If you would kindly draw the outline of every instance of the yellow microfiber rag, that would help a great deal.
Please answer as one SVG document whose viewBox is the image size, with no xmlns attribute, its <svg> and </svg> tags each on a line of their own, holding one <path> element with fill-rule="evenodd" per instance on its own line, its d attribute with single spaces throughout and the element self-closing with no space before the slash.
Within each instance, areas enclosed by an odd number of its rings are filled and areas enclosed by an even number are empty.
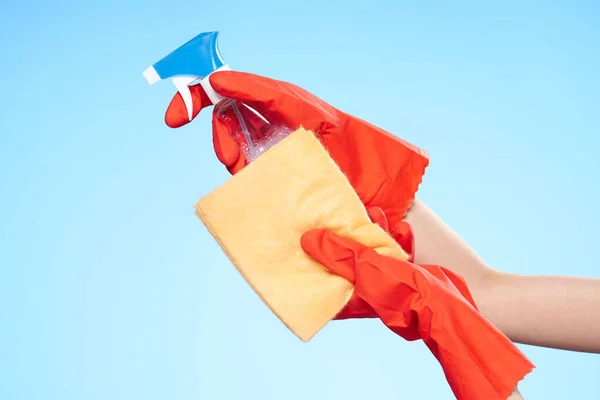
<svg viewBox="0 0 600 400">
<path fill-rule="evenodd" d="M 305 254 L 300 244 L 301 235 L 310 229 L 325 228 L 358 241 L 384 255 L 407 259 L 407 255 L 395 241 L 377 225 L 371 222 L 361 201 L 344 175 L 312 132 L 300 128 L 261 156 L 196 204 L 196 213 L 252 288 L 287 327 L 303 341 L 309 340 L 342 310 L 352 295 L 353 287 L 350 282 L 328 271 Z"/>
</svg>

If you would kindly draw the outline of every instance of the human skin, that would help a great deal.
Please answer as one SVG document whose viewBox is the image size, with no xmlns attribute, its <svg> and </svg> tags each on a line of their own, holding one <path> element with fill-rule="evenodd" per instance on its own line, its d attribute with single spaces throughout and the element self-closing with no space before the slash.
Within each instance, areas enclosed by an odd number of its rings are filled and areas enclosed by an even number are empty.
<svg viewBox="0 0 600 400">
<path fill-rule="evenodd" d="M 415 199 L 404 220 L 412 226 L 415 243 L 415 264 L 436 264 L 441 265 L 463 276 L 481 313 L 513 341 L 519 343 L 566 350 L 595 353 L 600 353 L 600 279 L 563 276 L 529 276 L 503 272 L 487 265 L 472 248 L 421 200 Z"/>
<path fill-rule="evenodd" d="M 522 396 L 517 388 L 515 388 L 512 393 L 507 399 L 508 400 L 524 400 Z"/>
</svg>

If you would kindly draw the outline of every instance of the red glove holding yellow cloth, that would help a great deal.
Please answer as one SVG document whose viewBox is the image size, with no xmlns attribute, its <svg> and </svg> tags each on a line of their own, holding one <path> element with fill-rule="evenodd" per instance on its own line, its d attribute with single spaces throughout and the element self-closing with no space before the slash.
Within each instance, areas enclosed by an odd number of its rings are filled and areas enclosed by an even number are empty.
<svg viewBox="0 0 600 400">
<path fill-rule="evenodd" d="M 442 267 L 433 265 L 416 265 L 411 262 L 383 256 L 353 240 L 341 237 L 327 230 L 314 230 L 302 235 L 302 247 L 311 257 L 335 273 L 354 283 L 355 287 L 352 299 L 336 319 L 378 317 L 389 329 L 410 342 L 421 338 L 440 363 L 453 392 L 458 400 L 506 400 L 520 380 L 534 368 L 533 364 L 522 354 L 518 348 L 479 313 L 467 286 L 461 277 Z M 394 236 L 407 252 L 414 257 L 414 243 L 409 225 L 403 222 L 402 227 Z M 385 229 L 387 222 L 382 212 L 376 208 L 368 210 L 371 219 Z"/>
<path fill-rule="evenodd" d="M 315 133 L 346 176 L 366 207 L 377 206 L 383 209 L 392 226 L 400 221 L 408 209 L 428 164 L 428 158 L 426 152 L 366 122 L 338 110 L 298 86 L 247 73 L 231 71 L 213 73 L 209 79 L 214 90 L 224 97 L 239 100 L 254 108 L 275 124 L 284 124 L 295 130 L 301 126 Z M 213 114 L 213 143 L 217 157 L 232 173 L 236 173 L 245 166 L 246 162 L 227 124 Z M 165 122 L 171 127 L 179 127 L 189 122 L 187 111 L 181 96 L 177 93 L 166 111 Z M 190 87 L 193 100 L 193 117 L 211 103 L 200 85 Z M 247 119 L 252 120 L 250 114 Z"/>
</svg>

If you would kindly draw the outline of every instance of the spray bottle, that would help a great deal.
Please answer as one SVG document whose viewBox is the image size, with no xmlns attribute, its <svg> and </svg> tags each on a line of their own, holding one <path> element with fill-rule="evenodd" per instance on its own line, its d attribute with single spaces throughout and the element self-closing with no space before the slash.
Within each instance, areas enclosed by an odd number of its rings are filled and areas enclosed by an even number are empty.
<svg viewBox="0 0 600 400">
<path fill-rule="evenodd" d="M 212 87 L 209 80 L 211 74 L 218 71 L 226 71 L 230 69 L 221 56 L 217 44 L 218 32 L 205 32 L 198 35 L 169 54 L 145 70 L 142 74 L 151 85 L 161 80 L 170 78 L 181 96 L 187 109 L 189 119 L 191 122 L 193 110 L 192 97 L 189 86 L 200 84 L 215 107 L 215 117 L 222 119 L 229 126 L 231 134 L 237 142 L 247 161 L 252 162 L 260 155 L 289 134 L 293 130 L 286 126 L 272 124 L 257 111 L 248 105 L 236 100 L 223 98 Z"/>
</svg>

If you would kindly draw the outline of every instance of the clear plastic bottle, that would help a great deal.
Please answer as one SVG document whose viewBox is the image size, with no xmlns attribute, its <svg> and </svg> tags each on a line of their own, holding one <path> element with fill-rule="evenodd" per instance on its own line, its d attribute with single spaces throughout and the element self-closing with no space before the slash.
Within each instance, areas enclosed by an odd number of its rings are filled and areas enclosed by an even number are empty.
<svg viewBox="0 0 600 400">
<path fill-rule="evenodd" d="M 190 122 L 193 117 L 193 101 L 190 86 L 200 84 L 211 102 L 216 108 L 215 114 L 221 123 L 228 127 L 232 136 L 234 137 L 247 161 L 251 162 L 266 151 L 291 133 L 291 129 L 284 123 L 266 119 L 255 110 L 242 102 L 224 98 L 214 90 L 210 82 L 210 75 L 216 72 L 232 70 L 222 58 L 217 45 L 218 31 L 201 33 L 143 71 L 143 75 L 151 85 L 163 79 L 171 79 L 183 99 Z"/>
<path fill-rule="evenodd" d="M 293 132 L 291 128 L 281 121 L 270 121 L 253 108 L 242 102 L 232 99 L 223 99 L 216 106 L 215 114 L 217 118 L 229 128 L 231 136 L 235 139 L 247 161 L 249 163 L 255 160 L 262 154 Z"/>
</svg>

